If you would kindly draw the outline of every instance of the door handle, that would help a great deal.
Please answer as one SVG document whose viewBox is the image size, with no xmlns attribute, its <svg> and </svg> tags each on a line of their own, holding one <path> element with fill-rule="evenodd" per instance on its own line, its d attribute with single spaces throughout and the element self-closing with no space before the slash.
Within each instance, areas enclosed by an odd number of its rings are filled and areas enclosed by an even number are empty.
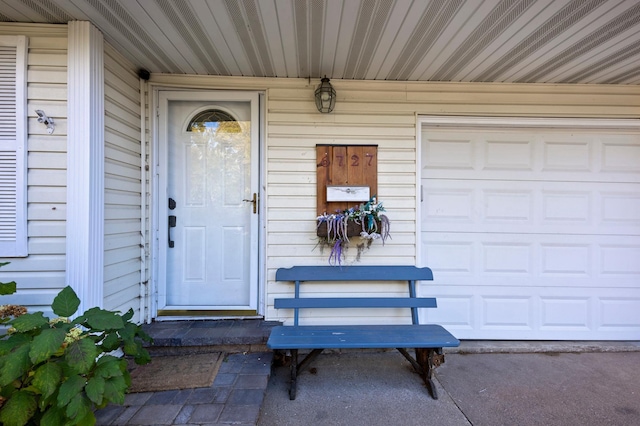
<svg viewBox="0 0 640 426">
<path fill-rule="evenodd" d="M 251 202 L 253 205 L 253 214 L 256 214 L 257 212 L 257 202 L 258 204 L 257 197 L 257 193 L 253 193 L 253 195 L 252 199 L 244 199 L 241 201 L 246 202 Z"/>
<path fill-rule="evenodd" d="M 172 247 L 173 249 L 175 241 L 171 239 L 171 228 L 176 227 L 177 219 L 178 218 L 174 215 L 170 215 L 169 217 L 168 215 L 168 244 L 171 249 Z"/>
</svg>

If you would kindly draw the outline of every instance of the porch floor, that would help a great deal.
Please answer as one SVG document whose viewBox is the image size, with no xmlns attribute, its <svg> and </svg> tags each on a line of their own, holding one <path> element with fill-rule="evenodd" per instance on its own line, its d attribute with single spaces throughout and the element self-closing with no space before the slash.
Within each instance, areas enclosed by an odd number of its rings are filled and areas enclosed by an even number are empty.
<svg viewBox="0 0 640 426">
<path fill-rule="evenodd" d="M 124 405 L 110 405 L 96 412 L 97 425 L 168 425 L 191 424 L 217 424 L 256 425 L 271 372 L 273 353 L 266 348 L 266 342 L 272 328 L 281 323 L 258 320 L 193 320 L 189 321 L 162 321 L 144 325 L 144 329 L 154 340 L 153 345 L 147 346 L 152 356 L 190 354 L 194 353 L 223 352 L 227 354 L 211 387 L 155 392 L 131 393 L 126 395 Z"/>
</svg>

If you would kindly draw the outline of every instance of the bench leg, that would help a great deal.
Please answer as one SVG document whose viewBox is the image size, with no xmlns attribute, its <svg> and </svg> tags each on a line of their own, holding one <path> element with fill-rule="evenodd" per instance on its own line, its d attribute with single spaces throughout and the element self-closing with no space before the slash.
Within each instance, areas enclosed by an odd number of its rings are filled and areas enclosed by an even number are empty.
<svg viewBox="0 0 640 426">
<path fill-rule="evenodd" d="M 438 366 L 444 362 L 444 357 L 442 354 L 442 348 L 416 348 L 415 351 L 416 355 L 415 359 L 403 348 L 396 348 L 411 364 L 416 372 L 420 374 L 428 388 L 433 399 L 438 399 L 437 390 L 433 381 L 433 370 Z"/>
<path fill-rule="evenodd" d="M 296 396 L 297 386 L 298 359 L 298 349 L 291 349 L 290 352 L 291 357 L 290 366 L 290 375 L 289 394 L 290 400 L 295 400 Z"/>
<path fill-rule="evenodd" d="M 310 352 L 299 364 L 298 361 L 298 349 L 291 349 L 290 352 L 291 356 L 290 371 L 291 376 L 290 383 L 289 392 L 290 400 L 295 400 L 296 396 L 297 384 L 297 375 L 307 367 L 324 349 L 315 349 Z"/>
<path fill-rule="evenodd" d="M 437 389 L 433 381 L 433 377 L 434 369 L 444 362 L 444 356 L 442 353 L 442 348 L 416 348 L 416 358 L 417 362 L 421 367 L 421 374 L 433 398 L 434 399 L 438 399 Z"/>
</svg>

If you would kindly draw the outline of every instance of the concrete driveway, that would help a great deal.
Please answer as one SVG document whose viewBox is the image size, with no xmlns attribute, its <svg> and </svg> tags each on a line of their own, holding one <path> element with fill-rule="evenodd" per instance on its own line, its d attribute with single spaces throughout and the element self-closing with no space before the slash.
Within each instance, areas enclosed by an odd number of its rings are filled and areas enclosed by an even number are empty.
<svg viewBox="0 0 640 426">
<path fill-rule="evenodd" d="M 409 363 L 397 352 L 350 352 L 322 354 L 313 364 L 314 371 L 307 370 L 299 376 L 297 398 L 293 402 L 287 397 L 288 367 L 276 367 L 270 379 L 258 422 L 259 426 L 312 425 L 485 425 L 546 425 L 640 425 L 640 351 L 563 353 L 557 352 L 527 353 L 448 353 L 445 364 L 437 369 L 437 383 L 440 399 L 433 400 L 418 375 L 413 372 Z"/>
</svg>

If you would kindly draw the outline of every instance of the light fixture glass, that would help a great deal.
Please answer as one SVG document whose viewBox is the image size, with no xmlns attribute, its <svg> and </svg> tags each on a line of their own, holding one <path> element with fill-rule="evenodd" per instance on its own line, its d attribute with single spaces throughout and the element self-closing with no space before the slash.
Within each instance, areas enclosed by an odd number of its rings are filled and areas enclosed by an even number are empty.
<svg viewBox="0 0 640 426">
<path fill-rule="evenodd" d="M 336 100 L 336 92 L 330 83 L 330 79 L 325 76 L 325 77 L 321 79 L 321 83 L 318 87 L 315 92 L 315 98 L 316 106 L 319 112 L 324 113 L 330 113 L 334 109 Z"/>
</svg>

